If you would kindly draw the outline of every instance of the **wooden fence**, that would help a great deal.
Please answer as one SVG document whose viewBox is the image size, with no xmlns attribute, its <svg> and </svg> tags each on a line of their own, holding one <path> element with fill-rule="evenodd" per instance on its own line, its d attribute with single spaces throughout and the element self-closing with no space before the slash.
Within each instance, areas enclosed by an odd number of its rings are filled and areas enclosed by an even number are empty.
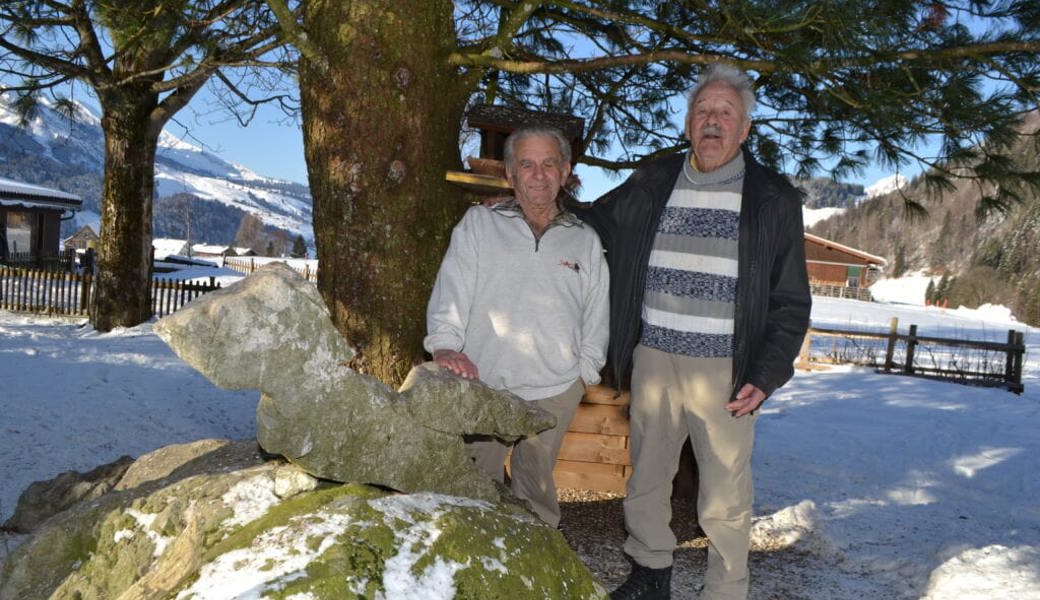
<svg viewBox="0 0 1040 600">
<path fill-rule="evenodd" d="M 849 363 L 874 367 L 880 372 L 941 379 L 965 384 L 992 387 L 1002 387 L 1016 394 L 1023 393 L 1022 370 L 1025 348 L 1023 332 L 1008 329 L 1006 342 L 987 341 L 918 335 L 917 325 L 910 325 L 906 334 L 898 332 L 898 318 L 892 318 L 888 331 L 861 331 L 810 327 L 798 362 L 804 366 L 810 363 Z M 821 338 L 830 339 L 831 343 L 819 343 Z"/>
<path fill-rule="evenodd" d="M 72 248 L 60 251 L 57 255 L 41 259 L 29 252 L 8 253 L 2 264 L 13 267 L 27 269 L 40 269 L 54 271 L 75 272 L 77 261 L 76 250 Z"/>
<path fill-rule="evenodd" d="M 246 258 L 238 257 L 224 257 L 223 266 L 230 269 L 246 274 L 251 274 L 263 266 L 272 262 L 284 262 L 286 261 L 268 260 L 257 260 L 251 257 Z M 301 268 L 286 264 L 303 277 L 306 281 L 317 283 L 317 268 L 312 269 L 308 263 Z"/>
<path fill-rule="evenodd" d="M 93 275 L 35 269 L 22 269 L 0 265 L 0 309 L 50 315 L 90 316 L 95 290 L 95 282 Z M 153 278 L 151 292 L 153 314 L 160 317 L 170 314 L 201 295 L 221 288 L 211 276 L 208 283 L 195 283 Z"/>
</svg>

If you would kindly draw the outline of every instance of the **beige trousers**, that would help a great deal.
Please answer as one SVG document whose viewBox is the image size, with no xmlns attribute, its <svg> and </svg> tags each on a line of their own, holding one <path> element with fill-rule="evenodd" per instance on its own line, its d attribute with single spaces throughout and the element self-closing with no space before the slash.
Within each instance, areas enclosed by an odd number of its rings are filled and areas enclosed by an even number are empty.
<svg viewBox="0 0 1040 600">
<path fill-rule="evenodd" d="M 561 394 L 536 401 L 538 406 L 554 415 L 557 421 L 556 427 L 521 440 L 513 446 L 510 461 L 511 489 L 516 497 L 529 502 L 533 511 L 545 522 L 555 528 L 559 523 L 561 514 L 552 473 L 564 436 L 584 394 L 584 387 L 580 378 Z M 483 438 L 468 441 L 466 445 L 477 466 L 498 482 L 504 483 L 504 462 L 510 447 L 495 438 Z"/>
<path fill-rule="evenodd" d="M 682 445 L 689 436 L 699 471 L 698 520 L 709 540 L 707 569 L 700 599 L 705 600 L 742 600 L 747 597 L 749 574 L 747 565 L 753 498 L 753 485 L 750 465 L 756 416 L 733 417 L 725 408 L 731 391 L 732 358 L 697 358 L 667 353 L 640 345 L 635 350 L 631 389 L 630 436 L 633 473 L 627 485 L 624 512 L 628 536 L 624 548 L 626 553 L 643 566 L 661 568 L 671 565 L 676 539 L 669 525 L 671 518 L 671 484 L 678 467 Z"/>
</svg>

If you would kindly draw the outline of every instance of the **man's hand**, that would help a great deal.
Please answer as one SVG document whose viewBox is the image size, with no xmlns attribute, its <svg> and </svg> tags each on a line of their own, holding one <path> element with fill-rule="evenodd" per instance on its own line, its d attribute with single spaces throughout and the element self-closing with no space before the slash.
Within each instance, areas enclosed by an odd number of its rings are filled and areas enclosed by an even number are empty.
<svg viewBox="0 0 1040 600">
<path fill-rule="evenodd" d="M 738 392 L 734 400 L 726 405 L 726 409 L 730 411 L 736 417 L 740 417 L 757 410 L 764 401 L 766 397 L 765 393 L 752 384 L 746 383 Z"/>
<path fill-rule="evenodd" d="M 439 366 L 450 370 L 457 375 L 467 379 L 479 379 L 478 370 L 476 366 L 464 353 L 445 349 L 434 350 L 432 354 L 434 362 Z"/>
</svg>

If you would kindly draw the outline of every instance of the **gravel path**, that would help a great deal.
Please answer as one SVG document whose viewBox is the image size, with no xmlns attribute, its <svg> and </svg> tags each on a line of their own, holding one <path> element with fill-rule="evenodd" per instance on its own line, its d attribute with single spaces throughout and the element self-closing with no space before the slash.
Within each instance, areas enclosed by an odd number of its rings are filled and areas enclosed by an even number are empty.
<svg viewBox="0 0 1040 600">
<path fill-rule="evenodd" d="M 749 560 L 752 579 L 749 600 L 816 600 L 859 599 L 865 587 L 872 588 L 868 574 L 850 574 L 797 546 L 779 547 L 757 547 L 753 544 Z M 611 590 L 627 578 L 629 566 L 622 549 L 625 538 L 621 494 L 562 489 L 559 493 L 562 514 L 561 528 L 571 546 L 595 575 Z M 673 568 L 672 599 L 694 600 L 700 588 L 701 578 L 706 566 L 707 541 L 697 524 L 693 500 L 674 500 L 672 527 L 679 543 Z M 869 597 L 873 600 L 885 600 L 897 597 L 879 585 Z"/>
</svg>

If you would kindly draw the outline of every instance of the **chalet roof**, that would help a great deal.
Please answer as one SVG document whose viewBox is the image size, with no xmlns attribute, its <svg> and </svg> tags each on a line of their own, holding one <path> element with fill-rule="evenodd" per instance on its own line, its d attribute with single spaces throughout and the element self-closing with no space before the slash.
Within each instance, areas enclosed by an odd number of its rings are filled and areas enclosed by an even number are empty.
<svg viewBox="0 0 1040 600">
<path fill-rule="evenodd" d="M 74 240 L 78 240 L 82 239 L 87 240 L 99 240 L 99 237 L 91 225 L 87 224 L 77 229 L 73 234 L 62 240 L 62 244 L 66 244 Z"/>
<path fill-rule="evenodd" d="M 154 251 L 154 256 L 156 260 L 162 260 L 171 255 L 180 255 L 188 253 L 188 247 L 187 240 L 182 239 L 164 238 L 153 238 L 152 243 Z"/>
<path fill-rule="evenodd" d="M 563 113 L 535 111 L 522 108 L 499 105 L 479 104 L 471 108 L 467 113 L 467 121 L 470 127 L 494 131 L 511 132 L 525 125 L 547 125 L 556 127 L 562 131 L 568 140 L 580 140 L 584 131 L 584 119 Z"/>
<path fill-rule="evenodd" d="M 20 182 L 0 177 L 0 206 L 31 208 L 45 208 L 63 210 L 78 210 L 82 204 L 82 200 L 76 195 L 45 187 Z"/>
<path fill-rule="evenodd" d="M 815 243 L 829 249 L 833 249 L 854 256 L 872 264 L 883 266 L 887 265 L 887 261 L 885 258 L 867 253 L 863 251 L 847 246 L 826 239 L 806 232 L 804 235 L 805 240 L 811 242 Z"/>
<path fill-rule="evenodd" d="M 87 224 L 80 227 L 79 229 L 66 239 L 73 239 L 79 237 L 86 237 L 92 239 L 98 239 L 98 236 L 91 225 Z"/>
</svg>

